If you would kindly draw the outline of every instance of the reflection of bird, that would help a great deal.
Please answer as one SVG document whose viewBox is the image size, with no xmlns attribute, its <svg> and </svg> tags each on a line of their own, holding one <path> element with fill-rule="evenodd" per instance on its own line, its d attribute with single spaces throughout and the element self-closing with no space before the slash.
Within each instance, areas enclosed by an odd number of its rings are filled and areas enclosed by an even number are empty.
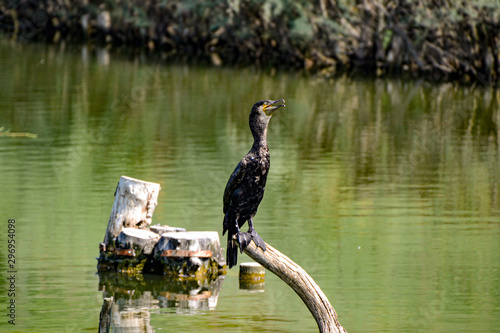
<svg viewBox="0 0 500 333">
<path fill-rule="evenodd" d="M 251 149 L 238 164 L 228 180 L 223 197 L 224 208 L 223 235 L 228 231 L 227 256 L 227 263 L 230 268 L 237 264 L 237 251 L 236 240 L 232 237 L 236 235 L 241 251 L 253 240 L 262 250 L 266 250 L 265 242 L 255 231 L 253 225 L 253 218 L 263 197 L 270 164 L 270 157 L 267 142 L 267 127 L 273 113 L 280 107 L 285 107 L 284 99 L 274 101 L 266 100 L 255 103 L 252 108 L 249 119 L 250 128 L 254 138 L 254 142 Z M 248 233 L 241 233 L 240 228 L 248 220 L 249 228 Z"/>
</svg>

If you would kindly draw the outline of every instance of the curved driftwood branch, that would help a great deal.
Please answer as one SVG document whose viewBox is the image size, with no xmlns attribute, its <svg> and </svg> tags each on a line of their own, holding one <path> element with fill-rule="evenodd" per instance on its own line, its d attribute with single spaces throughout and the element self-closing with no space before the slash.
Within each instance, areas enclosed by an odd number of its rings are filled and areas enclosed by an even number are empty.
<svg viewBox="0 0 500 333">
<path fill-rule="evenodd" d="M 327 298 L 316 283 L 307 273 L 307 272 L 289 258 L 277 250 L 266 243 L 267 250 L 263 251 L 257 248 L 253 241 L 243 250 L 247 255 L 276 275 L 290 286 L 300 297 L 309 309 L 317 322 L 320 332 L 348 333 L 340 324 L 337 317 L 337 314 Z"/>
</svg>

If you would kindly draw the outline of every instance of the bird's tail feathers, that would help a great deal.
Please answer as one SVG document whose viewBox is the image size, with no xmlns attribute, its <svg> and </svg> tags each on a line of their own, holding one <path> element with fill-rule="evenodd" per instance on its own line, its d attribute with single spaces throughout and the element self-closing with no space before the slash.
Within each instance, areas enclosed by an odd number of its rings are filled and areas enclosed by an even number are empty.
<svg viewBox="0 0 500 333">
<path fill-rule="evenodd" d="M 229 232 L 228 234 L 228 238 L 226 254 L 226 259 L 229 269 L 236 265 L 237 264 L 238 248 L 237 244 L 236 243 L 233 239 L 233 234 Z"/>
</svg>

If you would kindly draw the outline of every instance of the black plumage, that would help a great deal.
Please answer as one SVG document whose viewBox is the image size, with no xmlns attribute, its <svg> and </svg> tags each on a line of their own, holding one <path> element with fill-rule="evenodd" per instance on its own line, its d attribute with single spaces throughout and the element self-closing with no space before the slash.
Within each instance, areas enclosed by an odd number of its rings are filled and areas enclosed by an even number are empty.
<svg viewBox="0 0 500 333">
<path fill-rule="evenodd" d="M 285 101 L 282 99 L 274 101 L 268 100 L 260 101 L 254 104 L 250 113 L 249 124 L 254 140 L 252 147 L 235 168 L 228 181 L 223 195 L 223 210 L 224 214 L 223 225 L 223 235 L 228 231 L 227 253 L 226 257 L 229 268 L 237 264 L 237 245 L 233 235 L 236 235 L 241 251 L 253 240 L 262 250 L 266 249 L 265 243 L 255 231 L 253 224 L 253 218 L 263 197 L 270 164 L 270 157 L 267 142 L 267 132 L 268 124 L 274 111 L 283 106 Z M 248 220 L 249 228 L 248 233 L 243 233 L 239 230 Z"/>
</svg>

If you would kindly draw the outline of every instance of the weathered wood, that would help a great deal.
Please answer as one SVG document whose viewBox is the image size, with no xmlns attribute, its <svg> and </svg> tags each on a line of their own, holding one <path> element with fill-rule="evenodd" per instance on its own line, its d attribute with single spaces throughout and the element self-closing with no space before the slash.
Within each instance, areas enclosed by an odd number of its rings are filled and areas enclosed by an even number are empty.
<svg viewBox="0 0 500 333">
<path fill-rule="evenodd" d="M 150 225 L 153 212 L 156 206 L 160 185 L 122 176 L 115 192 L 115 198 L 104 241 L 99 244 L 99 255 L 97 268 L 99 272 L 113 271 L 133 275 L 148 273 L 168 274 L 172 276 L 180 276 L 184 278 L 204 278 L 215 279 L 221 274 L 225 274 L 226 265 L 220 244 L 218 232 L 186 232 L 184 228 L 170 227 L 166 225 L 156 225 L 146 229 Z"/>
<path fill-rule="evenodd" d="M 263 292 L 265 288 L 265 268 L 257 262 L 253 262 L 240 263 L 239 280 L 239 289 L 251 292 Z"/>
<path fill-rule="evenodd" d="M 187 250 L 166 250 L 160 255 L 163 257 L 191 257 L 208 258 L 212 257 L 213 253 L 209 250 L 201 250 L 197 251 Z"/>
<path fill-rule="evenodd" d="M 150 228 L 151 231 L 156 233 L 160 235 L 160 237 L 163 233 L 168 232 L 185 232 L 186 230 L 185 228 L 173 227 L 165 225 L 161 225 L 157 224 L 159 225 L 151 225 Z"/>
<path fill-rule="evenodd" d="M 124 176 L 122 176 L 116 189 L 114 202 L 108 223 L 106 234 L 103 242 L 108 245 L 119 235 L 123 228 L 129 227 L 143 229 L 150 225 L 155 208 L 157 204 L 157 200 L 160 189 L 160 185 L 155 183 L 147 182 Z"/>
<path fill-rule="evenodd" d="M 160 238 L 160 235 L 151 231 L 131 228 L 124 228 L 117 238 L 116 245 L 117 247 L 121 247 L 124 249 L 133 249 L 138 254 L 143 253 L 147 255 L 151 254 L 153 251 L 153 249 Z"/>
<path fill-rule="evenodd" d="M 220 274 L 225 274 L 225 262 L 217 232 L 167 232 L 160 235 L 151 231 L 131 228 L 124 228 L 111 247 L 106 248 L 101 242 L 100 247 L 100 255 L 98 259 L 98 271 L 115 271 L 129 274 L 154 273 L 168 274 L 174 276 L 199 277 L 205 274 L 214 278 Z"/>
<path fill-rule="evenodd" d="M 337 317 L 337 314 L 332 306 L 326 296 L 315 282 L 307 273 L 307 272 L 289 258 L 271 246 L 266 244 L 267 250 L 263 251 L 257 248 L 253 241 L 243 250 L 247 255 L 272 272 L 285 282 L 299 295 L 310 311 L 317 322 L 320 332 L 325 332 L 346 333 L 346 331 L 340 324 Z"/>
<path fill-rule="evenodd" d="M 155 257 L 164 257 L 169 255 L 174 256 L 179 253 L 178 257 L 183 253 L 182 257 L 195 257 L 206 258 L 208 251 L 212 253 L 210 256 L 218 262 L 220 266 L 225 266 L 225 261 L 220 244 L 219 234 L 217 232 L 207 231 L 203 231 L 199 232 L 183 232 L 163 233 L 155 249 Z M 199 255 L 195 256 L 197 252 Z"/>
<path fill-rule="evenodd" d="M 133 249 L 115 248 L 114 248 L 112 252 L 114 254 L 119 255 L 117 256 L 135 257 L 136 255 L 135 251 Z"/>
<path fill-rule="evenodd" d="M 100 314 L 99 329 L 99 333 L 107 333 L 110 331 L 111 317 L 113 305 L 114 302 L 113 297 L 109 297 L 111 298 L 104 298 L 103 303 Z"/>
<path fill-rule="evenodd" d="M 248 262 L 244 263 L 241 263 L 240 266 L 239 276 L 240 280 L 252 280 L 259 281 L 264 280 L 265 276 L 265 268 L 261 265 L 255 262 Z"/>
</svg>

